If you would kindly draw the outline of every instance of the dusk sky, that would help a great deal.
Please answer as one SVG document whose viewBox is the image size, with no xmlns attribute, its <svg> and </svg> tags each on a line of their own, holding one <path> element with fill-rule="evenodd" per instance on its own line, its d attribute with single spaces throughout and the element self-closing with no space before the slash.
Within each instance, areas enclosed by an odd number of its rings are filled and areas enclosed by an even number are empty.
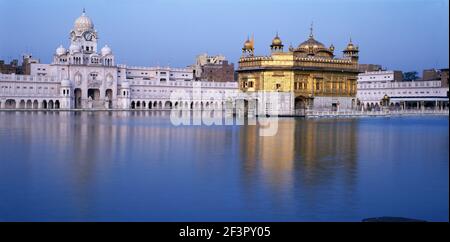
<svg viewBox="0 0 450 242">
<path fill-rule="evenodd" d="M 445 0 L 369 0 L 365 1 L 349 0 L 344 1 L 318 0 L 311 1 L 279 0 L 229 1 L 183 0 L 130 0 L 126 1 L 112 0 L 93 0 L 67 1 L 45 0 L 0 0 L 0 58 L 9 61 L 14 58 L 20 59 L 23 53 L 31 53 L 45 63 L 49 63 L 56 48 L 61 44 L 68 48 L 70 31 L 76 18 L 80 16 L 84 7 L 99 33 L 99 49 L 106 43 L 111 47 L 118 63 L 130 65 L 145 66 L 159 65 L 164 66 L 184 67 L 193 63 L 196 55 L 206 52 L 212 55 L 223 54 L 232 62 L 236 63 L 241 54 L 242 45 L 248 35 L 254 34 L 256 55 L 265 55 L 269 53 L 269 46 L 277 30 L 286 48 L 291 44 L 295 46 L 307 39 L 311 22 L 313 22 L 315 38 L 328 46 L 332 43 L 336 48 L 335 54 L 340 57 L 343 49 L 351 37 L 354 43 L 360 46 L 360 63 L 382 64 L 386 69 L 397 69 L 405 71 L 416 70 L 420 72 L 425 68 L 449 68 L 449 2 Z"/>
</svg>

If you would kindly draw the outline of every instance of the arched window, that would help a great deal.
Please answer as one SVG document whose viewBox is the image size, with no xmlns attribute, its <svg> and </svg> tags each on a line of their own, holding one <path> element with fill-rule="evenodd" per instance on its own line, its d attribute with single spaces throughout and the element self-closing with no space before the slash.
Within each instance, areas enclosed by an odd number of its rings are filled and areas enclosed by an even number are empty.
<svg viewBox="0 0 450 242">
<path fill-rule="evenodd" d="M 82 81 L 82 75 L 80 73 L 76 73 L 75 76 L 74 80 L 75 78 L 75 83 L 78 85 L 80 85 Z"/>
</svg>

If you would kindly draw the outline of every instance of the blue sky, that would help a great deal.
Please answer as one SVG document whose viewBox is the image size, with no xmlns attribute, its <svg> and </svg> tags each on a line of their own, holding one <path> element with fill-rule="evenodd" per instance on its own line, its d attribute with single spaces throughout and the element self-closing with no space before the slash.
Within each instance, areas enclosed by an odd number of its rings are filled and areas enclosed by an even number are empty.
<svg viewBox="0 0 450 242">
<path fill-rule="evenodd" d="M 236 63 L 241 53 L 242 45 L 248 35 L 254 33 L 256 54 L 267 55 L 271 41 L 277 30 L 286 47 L 291 43 L 296 46 L 307 38 L 311 22 L 314 22 L 314 34 L 316 39 L 328 46 L 332 43 L 336 48 L 336 55 L 341 56 L 341 51 L 351 37 L 360 47 L 360 62 L 380 64 L 389 69 L 397 69 L 406 71 L 437 67 L 442 68 L 449 66 L 449 0 L 343 0 L 339 1 L 325 0 L 302 1 L 298 0 L 254 0 L 250 1 L 176 0 L 85 0 L 75 1 L 39 0 L 0 0 L 0 59 L 20 58 L 23 53 L 30 52 L 44 63 L 50 62 L 55 49 L 61 44 L 68 47 L 68 37 L 74 21 L 81 13 L 83 6 L 94 23 L 100 37 L 100 48 L 106 43 L 111 47 L 119 63 L 144 66 L 155 65 L 167 65 L 182 67 L 193 63 L 196 55 L 205 52 L 212 54 L 223 54 L 232 62 Z"/>
</svg>

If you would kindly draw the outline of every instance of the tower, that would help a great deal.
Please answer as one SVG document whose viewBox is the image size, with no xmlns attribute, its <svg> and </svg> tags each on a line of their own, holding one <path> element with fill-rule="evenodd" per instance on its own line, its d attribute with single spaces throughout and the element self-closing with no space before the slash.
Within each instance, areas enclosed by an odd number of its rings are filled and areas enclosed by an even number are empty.
<svg viewBox="0 0 450 242">
<path fill-rule="evenodd" d="M 75 49 L 80 50 L 81 53 L 86 54 L 91 54 L 97 52 L 97 44 L 98 36 L 97 32 L 94 28 L 94 25 L 92 21 L 86 14 L 85 10 L 83 9 L 82 15 L 75 20 L 73 28 L 70 34 L 71 45 L 70 49 Z"/>
<path fill-rule="evenodd" d="M 350 40 L 346 48 L 343 52 L 344 56 L 344 58 L 350 59 L 353 62 L 358 62 L 359 58 L 359 47 L 354 45 L 352 42 L 352 41 L 351 37 Z"/>
<path fill-rule="evenodd" d="M 272 53 L 283 52 L 283 49 L 284 45 L 283 45 L 281 40 L 278 35 L 278 31 L 276 34 L 276 35 L 273 40 L 271 45 L 270 46 Z"/>
<path fill-rule="evenodd" d="M 252 38 L 247 38 L 247 39 L 244 43 L 244 47 L 242 49 L 242 53 L 244 57 L 250 57 L 254 56 L 254 38 L 252 34 Z"/>
<path fill-rule="evenodd" d="M 60 104 L 61 109 L 69 109 L 74 108 L 74 106 L 72 96 L 72 86 L 70 81 L 66 79 L 65 79 L 61 81 L 60 94 L 61 99 L 60 97 L 61 102 Z"/>
</svg>

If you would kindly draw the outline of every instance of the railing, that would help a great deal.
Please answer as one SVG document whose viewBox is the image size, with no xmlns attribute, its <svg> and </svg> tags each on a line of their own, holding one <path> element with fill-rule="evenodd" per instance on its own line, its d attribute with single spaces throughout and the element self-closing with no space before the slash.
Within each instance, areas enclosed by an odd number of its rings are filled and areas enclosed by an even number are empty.
<svg viewBox="0 0 450 242">
<path fill-rule="evenodd" d="M 412 109 L 408 110 L 390 110 L 368 111 L 347 110 L 343 111 L 326 111 L 306 110 L 305 115 L 307 117 L 342 117 L 349 116 L 347 117 L 368 116 L 391 116 L 414 115 L 449 115 L 449 109 L 428 109 L 424 110 L 416 109 Z"/>
</svg>

